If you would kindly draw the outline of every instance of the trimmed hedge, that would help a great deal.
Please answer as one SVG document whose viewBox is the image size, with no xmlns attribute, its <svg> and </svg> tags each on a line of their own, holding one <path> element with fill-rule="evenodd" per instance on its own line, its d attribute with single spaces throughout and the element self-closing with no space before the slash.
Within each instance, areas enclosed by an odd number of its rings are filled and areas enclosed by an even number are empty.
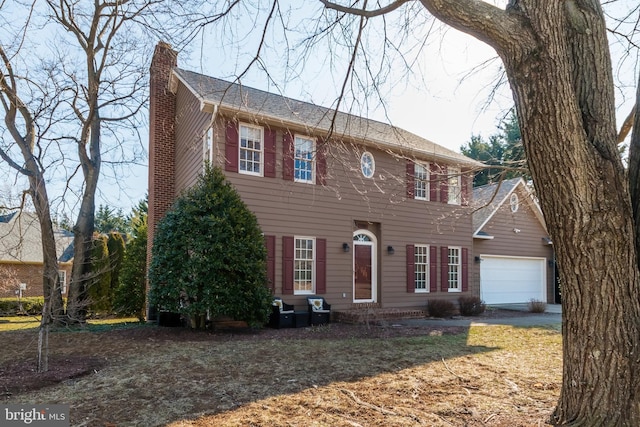
<svg viewBox="0 0 640 427">
<path fill-rule="evenodd" d="M 18 302 L 17 298 L 0 298 L 0 316 L 13 316 L 22 314 L 37 315 L 41 315 L 44 305 L 44 297 L 25 297 L 20 300 L 22 307 L 22 311 L 20 311 L 20 305 Z"/>
</svg>

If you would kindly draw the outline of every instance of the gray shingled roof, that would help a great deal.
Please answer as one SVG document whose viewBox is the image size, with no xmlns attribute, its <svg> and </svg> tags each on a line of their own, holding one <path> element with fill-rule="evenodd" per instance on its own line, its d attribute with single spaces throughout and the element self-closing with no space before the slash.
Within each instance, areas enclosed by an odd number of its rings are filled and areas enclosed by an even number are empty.
<svg viewBox="0 0 640 427">
<path fill-rule="evenodd" d="M 40 226 L 37 216 L 33 213 L 25 212 L 17 212 L 5 215 L 0 218 L 0 261 L 9 263 L 14 262 L 39 263 L 43 263 Z M 60 262 L 70 261 L 73 253 L 69 253 L 69 247 L 71 247 L 73 242 L 73 234 L 66 231 L 56 231 L 55 234 L 57 254 Z"/>
<path fill-rule="evenodd" d="M 303 127 L 311 134 L 320 134 L 329 132 L 334 121 L 333 136 L 341 137 L 345 136 L 382 148 L 403 149 L 415 154 L 467 166 L 480 166 L 480 163 L 461 154 L 450 150 L 405 130 L 380 122 L 342 112 L 338 112 L 334 120 L 334 110 L 306 102 L 296 100 L 249 87 L 181 69 L 175 67 L 174 74 L 200 101 L 202 105 L 215 105 L 222 111 L 238 112 L 253 116 L 257 122 L 265 120 L 280 122 L 283 126 Z"/>
<path fill-rule="evenodd" d="M 489 184 L 473 188 L 473 206 L 476 207 L 472 215 L 472 219 L 474 234 L 478 233 L 480 229 L 505 201 L 520 183 L 524 184 L 524 180 L 520 177 Z"/>
</svg>

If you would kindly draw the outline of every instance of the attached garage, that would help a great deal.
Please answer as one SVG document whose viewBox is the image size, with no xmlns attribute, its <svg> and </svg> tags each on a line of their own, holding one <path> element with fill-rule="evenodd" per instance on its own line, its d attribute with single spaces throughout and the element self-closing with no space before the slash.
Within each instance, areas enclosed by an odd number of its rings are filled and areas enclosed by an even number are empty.
<svg viewBox="0 0 640 427">
<path fill-rule="evenodd" d="M 480 290 L 481 298 L 488 304 L 528 303 L 531 299 L 546 301 L 546 260 L 543 258 L 509 257 L 485 255 L 480 255 Z"/>
</svg>

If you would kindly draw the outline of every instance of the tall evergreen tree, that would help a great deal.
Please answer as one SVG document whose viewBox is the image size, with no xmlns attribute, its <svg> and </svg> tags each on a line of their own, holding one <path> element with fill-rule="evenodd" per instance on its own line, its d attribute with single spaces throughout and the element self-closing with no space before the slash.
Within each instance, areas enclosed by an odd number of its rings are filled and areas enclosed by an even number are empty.
<svg viewBox="0 0 640 427">
<path fill-rule="evenodd" d="M 271 294 L 266 285 L 266 250 L 262 233 L 255 216 L 246 206 L 220 169 L 207 167 L 205 171 L 196 184 L 179 197 L 172 208 L 158 224 L 154 240 L 152 259 L 149 271 L 150 291 L 150 302 L 162 309 L 181 313 L 192 318 L 192 325 L 204 326 L 202 320 L 207 313 L 210 317 L 227 316 L 256 325 L 265 324 L 270 310 Z"/>
<path fill-rule="evenodd" d="M 531 179 L 526 164 L 526 158 L 523 146 L 516 112 L 512 109 L 507 117 L 498 128 L 500 132 L 490 136 L 487 142 L 480 136 L 472 136 L 470 142 L 460 148 L 462 154 L 466 156 L 483 162 L 488 165 L 498 167 L 488 167 L 478 171 L 474 177 L 474 186 L 481 186 L 501 180 L 521 176 L 527 179 Z"/>
</svg>

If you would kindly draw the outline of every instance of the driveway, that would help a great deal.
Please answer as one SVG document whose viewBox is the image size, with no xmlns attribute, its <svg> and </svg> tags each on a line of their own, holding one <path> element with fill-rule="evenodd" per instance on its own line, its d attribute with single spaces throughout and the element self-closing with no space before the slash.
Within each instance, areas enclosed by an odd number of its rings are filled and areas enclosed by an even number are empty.
<svg viewBox="0 0 640 427">
<path fill-rule="evenodd" d="M 419 325 L 464 326 L 462 327 L 475 326 L 507 325 L 525 327 L 551 325 L 556 325 L 560 326 L 562 322 L 561 306 L 554 304 L 548 304 L 545 313 L 536 314 L 529 312 L 527 304 L 508 304 L 510 305 L 493 306 L 491 307 L 509 311 L 522 312 L 522 315 L 515 314 L 507 317 L 485 318 L 483 319 L 459 317 L 448 319 L 438 319 L 434 318 L 418 319 L 403 319 L 400 323 L 408 326 Z"/>
</svg>

